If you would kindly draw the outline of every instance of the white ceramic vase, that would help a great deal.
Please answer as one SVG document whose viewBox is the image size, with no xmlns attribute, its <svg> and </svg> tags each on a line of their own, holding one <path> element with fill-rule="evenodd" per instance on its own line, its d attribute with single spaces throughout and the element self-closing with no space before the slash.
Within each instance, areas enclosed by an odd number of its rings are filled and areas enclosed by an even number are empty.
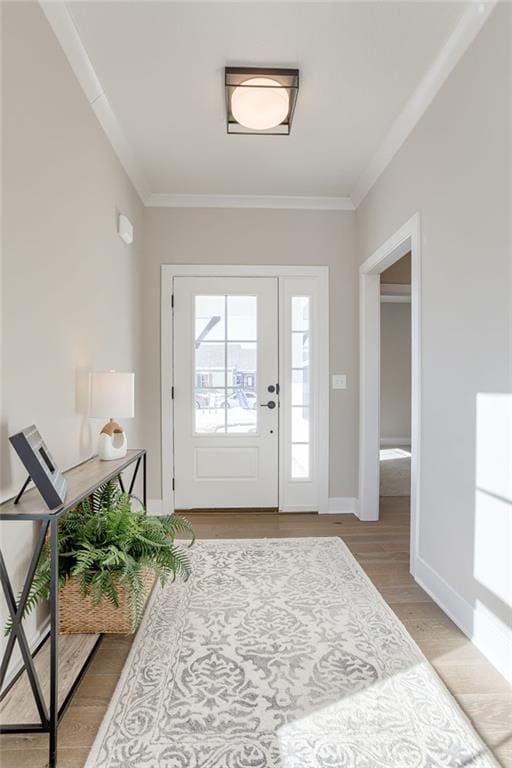
<svg viewBox="0 0 512 768">
<path fill-rule="evenodd" d="M 124 431 L 118 423 L 111 420 L 103 428 L 99 436 L 98 451 L 98 455 L 101 460 L 112 460 L 124 458 L 127 452 L 127 439 Z"/>
</svg>

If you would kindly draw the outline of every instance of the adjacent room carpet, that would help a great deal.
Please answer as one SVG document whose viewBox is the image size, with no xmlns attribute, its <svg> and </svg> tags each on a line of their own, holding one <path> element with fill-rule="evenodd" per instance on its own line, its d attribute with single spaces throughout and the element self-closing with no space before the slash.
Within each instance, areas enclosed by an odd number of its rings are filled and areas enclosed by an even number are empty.
<svg viewBox="0 0 512 768">
<path fill-rule="evenodd" d="M 200 541 L 193 547 L 193 576 L 188 583 L 156 588 L 109 709 L 85 768 L 490 768 L 498 765 L 391 609 L 385 603 L 341 540 L 336 538 Z"/>
<path fill-rule="evenodd" d="M 411 492 L 411 456 L 410 447 L 380 448 L 380 483 L 379 496 L 409 496 Z"/>
</svg>

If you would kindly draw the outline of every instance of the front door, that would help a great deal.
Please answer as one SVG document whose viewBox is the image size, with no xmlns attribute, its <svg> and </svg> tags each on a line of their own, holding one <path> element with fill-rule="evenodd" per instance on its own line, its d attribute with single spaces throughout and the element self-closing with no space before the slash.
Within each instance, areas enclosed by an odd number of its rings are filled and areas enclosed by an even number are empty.
<svg viewBox="0 0 512 768">
<path fill-rule="evenodd" d="M 175 507 L 179 509 L 204 508 L 278 508 L 279 407 L 278 386 L 278 278 L 241 277 L 225 278 L 174 277 L 174 435 Z"/>
</svg>

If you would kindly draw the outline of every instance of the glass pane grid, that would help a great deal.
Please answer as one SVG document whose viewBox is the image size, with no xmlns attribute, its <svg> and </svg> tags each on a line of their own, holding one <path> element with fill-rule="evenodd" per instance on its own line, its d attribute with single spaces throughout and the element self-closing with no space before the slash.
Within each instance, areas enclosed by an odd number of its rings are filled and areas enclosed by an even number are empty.
<svg viewBox="0 0 512 768">
<path fill-rule="evenodd" d="M 257 296 L 204 295 L 195 297 L 195 382 L 194 395 L 195 417 L 195 432 L 202 434 L 244 434 L 256 432 L 257 426 L 256 390 L 257 372 Z"/>
<path fill-rule="evenodd" d="M 295 480 L 305 480 L 310 478 L 310 425 L 309 421 L 310 411 L 309 357 L 310 325 L 309 317 L 310 311 L 310 299 L 306 296 L 294 296 L 291 300 L 291 412 L 291 478 Z"/>
</svg>

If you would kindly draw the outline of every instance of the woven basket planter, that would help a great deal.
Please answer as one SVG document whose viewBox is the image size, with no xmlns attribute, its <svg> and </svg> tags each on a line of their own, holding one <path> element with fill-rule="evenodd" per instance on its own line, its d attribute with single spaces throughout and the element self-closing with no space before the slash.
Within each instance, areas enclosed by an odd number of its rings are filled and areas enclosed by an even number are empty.
<svg viewBox="0 0 512 768">
<path fill-rule="evenodd" d="M 105 599 L 95 606 L 89 597 L 83 597 L 79 583 L 76 579 L 70 577 L 60 589 L 59 600 L 60 633 L 65 634 L 132 634 L 137 628 L 132 625 L 130 607 L 128 597 L 128 588 L 122 585 L 118 588 L 119 596 L 119 607 L 117 608 L 109 601 Z M 155 573 L 147 567 L 142 574 L 146 602 L 152 590 L 155 580 Z"/>
</svg>

